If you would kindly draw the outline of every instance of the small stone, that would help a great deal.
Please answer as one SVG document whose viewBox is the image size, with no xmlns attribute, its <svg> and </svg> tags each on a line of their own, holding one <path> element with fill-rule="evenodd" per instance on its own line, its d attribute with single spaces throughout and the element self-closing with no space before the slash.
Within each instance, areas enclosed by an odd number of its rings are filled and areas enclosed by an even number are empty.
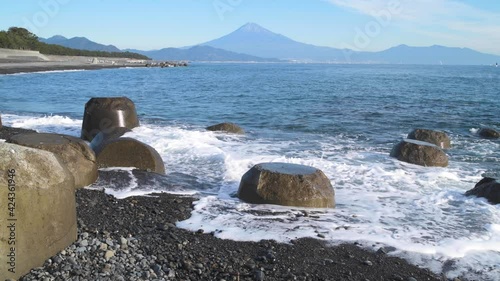
<svg viewBox="0 0 500 281">
<path fill-rule="evenodd" d="M 368 266 L 372 266 L 373 264 L 371 261 L 367 260 L 363 262 L 363 264 Z"/>
<path fill-rule="evenodd" d="M 68 257 L 67 260 L 68 263 L 72 265 L 76 265 L 77 263 L 74 257 Z"/>
<path fill-rule="evenodd" d="M 382 255 L 384 255 L 388 253 L 386 249 L 387 248 L 382 247 L 378 249 L 376 253 Z"/>
<path fill-rule="evenodd" d="M 108 249 L 108 245 L 103 243 L 102 242 L 100 246 L 99 244 L 99 250 L 104 251 L 106 251 Z"/>
<path fill-rule="evenodd" d="M 399 275 L 395 274 L 394 276 L 393 274 L 393 280 L 396 281 L 404 281 L 404 278 Z"/>
<path fill-rule="evenodd" d="M 106 240 L 106 244 L 112 247 L 114 244 L 111 238 L 107 238 Z"/>
<path fill-rule="evenodd" d="M 76 250 L 77 253 L 82 253 L 88 250 L 87 249 L 86 247 L 78 247 Z"/>
<path fill-rule="evenodd" d="M 151 268 L 154 272 L 155 273 L 158 275 L 160 275 L 161 270 L 161 266 L 157 264 L 154 264 Z"/>
<path fill-rule="evenodd" d="M 79 243 L 81 247 L 87 247 L 88 245 L 88 240 L 84 239 L 86 240 L 83 240 Z"/>
<path fill-rule="evenodd" d="M 104 256 L 107 261 L 113 257 L 114 257 L 115 253 L 115 251 L 108 250 L 108 252 L 107 250 Z"/>
<path fill-rule="evenodd" d="M 102 269 L 102 273 L 110 273 L 111 271 L 111 265 L 106 263 Z"/>
<path fill-rule="evenodd" d="M 410 277 L 406 280 L 411 281 L 419 281 L 417 279 L 413 277 Z"/>
<path fill-rule="evenodd" d="M 324 262 L 325 265 L 332 264 L 335 262 L 331 259 L 325 259 Z"/>
<path fill-rule="evenodd" d="M 255 272 L 254 279 L 256 281 L 264 281 L 265 277 L 265 275 L 263 271 L 262 270 L 258 270 Z"/>
<path fill-rule="evenodd" d="M 320 238 L 325 238 L 327 237 L 323 234 L 318 234 L 316 235 Z"/>
<path fill-rule="evenodd" d="M 122 237 L 120 237 L 120 241 L 121 245 L 127 245 L 128 244 L 128 240 L 126 238 Z"/>
<path fill-rule="evenodd" d="M 61 256 L 58 255 L 53 258 L 53 262 L 58 264 L 62 262 L 63 260 Z"/>
<path fill-rule="evenodd" d="M 198 263 L 194 266 L 199 269 L 204 269 L 204 265 L 200 263 Z"/>
</svg>

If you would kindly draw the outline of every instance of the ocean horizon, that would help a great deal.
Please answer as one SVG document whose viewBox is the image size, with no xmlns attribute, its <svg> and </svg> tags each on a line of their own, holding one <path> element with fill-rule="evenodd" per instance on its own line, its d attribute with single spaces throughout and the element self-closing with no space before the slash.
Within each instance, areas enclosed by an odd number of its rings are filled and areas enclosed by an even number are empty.
<svg viewBox="0 0 500 281">
<path fill-rule="evenodd" d="M 414 264 L 445 275 L 449 278 L 462 277 L 479 280 L 497 280 L 500 276 L 500 209 L 483 199 L 463 195 L 485 176 L 500 178 L 500 141 L 479 138 L 477 131 L 482 128 L 500 129 L 499 69 L 491 66 L 363 65 L 276 63 L 241 64 L 237 63 L 194 63 L 185 68 L 135 68 L 88 71 L 65 71 L 0 75 L 1 116 L 3 125 L 46 132 L 61 133 L 79 137 L 85 104 L 92 97 L 129 97 L 135 104 L 141 125 L 125 135 L 153 146 L 162 156 L 168 177 L 176 179 L 176 188 L 172 191 L 157 181 L 140 186 L 128 168 L 121 169 L 129 184 L 125 186 L 95 184 L 90 188 L 101 188 L 118 198 L 161 192 L 198 195 L 191 218 L 177 223 L 179 227 L 194 231 L 201 229 L 220 238 L 244 241 L 271 239 L 286 243 L 301 237 L 319 237 L 333 244 L 356 241 L 368 249 L 389 248 L 389 255 L 402 257 Z M 312 166 L 323 171 L 336 189 L 336 209 L 313 209 L 244 203 L 235 196 L 242 175 L 254 165 L 262 162 L 283 162 Z M 449 158 L 449 167 L 423 167 L 401 162 L 389 156 L 393 147 L 410 132 L 418 128 L 442 131 L 450 136 L 452 147 L 445 151 Z M 246 130 L 245 136 L 206 131 L 205 127 L 223 122 L 234 122 Z"/>
</svg>

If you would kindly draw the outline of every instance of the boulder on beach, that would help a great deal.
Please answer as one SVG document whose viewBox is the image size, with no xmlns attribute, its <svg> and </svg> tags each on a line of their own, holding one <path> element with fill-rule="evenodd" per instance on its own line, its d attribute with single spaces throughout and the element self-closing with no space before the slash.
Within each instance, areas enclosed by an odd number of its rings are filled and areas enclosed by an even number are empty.
<svg viewBox="0 0 500 281">
<path fill-rule="evenodd" d="M 451 147 L 451 143 L 450 139 L 447 134 L 443 132 L 430 130 L 426 129 L 416 129 L 414 130 L 408 134 L 407 138 L 417 140 L 434 144 L 443 149 L 447 149 Z"/>
<path fill-rule="evenodd" d="M 335 193 L 330 181 L 321 170 L 308 166 L 285 163 L 262 163 L 256 165 L 243 175 L 238 192 L 238 197 L 245 202 L 256 204 L 271 204 L 289 206 L 323 208 L 335 208 Z"/>
<path fill-rule="evenodd" d="M 211 131 L 221 131 L 229 133 L 238 134 L 243 134 L 245 133 L 243 129 L 237 125 L 233 123 L 221 123 L 219 124 L 207 127 L 206 130 Z"/>
<path fill-rule="evenodd" d="M 50 152 L 8 143 L 0 143 L 0 205 L 3 209 L 0 213 L 0 280 L 16 280 L 34 268 L 42 266 L 46 260 L 76 241 L 77 228 L 74 177 L 60 159 Z"/>
<path fill-rule="evenodd" d="M 81 134 L 81 138 L 88 141 L 92 141 L 95 136 L 100 132 L 110 134 L 118 128 L 127 128 L 132 129 L 139 126 L 139 122 L 134 103 L 129 99 L 125 97 L 113 97 L 111 98 L 91 98 L 87 103 L 86 102 Z"/>
<path fill-rule="evenodd" d="M 492 204 L 500 204 L 500 184 L 494 178 L 485 177 L 477 183 L 473 189 L 469 190 L 464 194 L 467 196 L 475 196 L 485 198 Z"/>
<path fill-rule="evenodd" d="M 448 157 L 444 151 L 437 146 L 433 144 L 425 142 L 414 140 L 409 139 L 405 139 L 396 145 L 392 150 L 390 156 L 396 158 L 401 161 L 413 164 L 424 166 L 431 166 L 448 167 Z"/>
<path fill-rule="evenodd" d="M 75 188 L 81 188 L 92 184 L 97 180 L 98 174 L 95 154 L 85 141 L 68 135 L 44 133 L 32 133 L 30 134 L 20 134 L 10 137 L 7 142 L 29 147 L 45 150 L 53 153 L 60 158 L 73 175 L 75 180 Z"/>
<path fill-rule="evenodd" d="M 478 131 L 478 135 L 483 138 L 490 139 L 495 139 L 500 138 L 500 132 L 497 131 L 493 129 L 489 128 L 483 128 Z"/>
<path fill-rule="evenodd" d="M 162 159 L 158 152 L 152 147 L 146 144 L 132 138 L 116 138 L 104 143 L 95 151 L 97 160 L 97 164 L 99 168 L 114 167 L 134 167 L 138 169 L 153 172 L 160 174 L 165 174 L 165 167 Z"/>
</svg>

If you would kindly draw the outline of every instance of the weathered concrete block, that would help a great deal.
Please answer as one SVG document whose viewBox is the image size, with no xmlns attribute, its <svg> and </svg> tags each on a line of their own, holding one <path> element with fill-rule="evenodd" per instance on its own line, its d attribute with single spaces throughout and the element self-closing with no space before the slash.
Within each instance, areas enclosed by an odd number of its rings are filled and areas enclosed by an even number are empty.
<svg viewBox="0 0 500 281">
<path fill-rule="evenodd" d="M 390 156 L 396 158 L 401 161 L 413 164 L 424 166 L 433 166 L 448 167 L 448 157 L 445 152 L 435 145 L 430 143 L 415 140 L 405 139 L 396 145 L 392 150 Z"/>
<path fill-rule="evenodd" d="M 331 208 L 335 207 L 335 193 L 330 181 L 321 170 L 311 167 L 302 165 L 283 163 L 262 163 L 254 166 L 246 173 L 242 177 L 238 192 L 238 197 L 245 202 L 257 204 L 272 204 L 290 206 L 324 208 Z"/>
<path fill-rule="evenodd" d="M 139 126 L 139 122 L 134 103 L 129 99 L 125 97 L 114 97 L 112 98 L 92 98 L 86 103 L 82 127 L 81 138 L 85 140 L 92 141 L 95 136 L 100 132 L 108 134 L 112 133 L 117 128 L 127 128 L 131 129 Z"/>
<path fill-rule="evenodd" d="M 129 138 L 117 138 L 104 143 L 96 149 L 97 164 L 99 168 L 112 167 L 134 167 L 141 170 L 145 170 L 161 174 L 165 174 L 165 167 L 162 159 L 158 152 L 152 147 L 135 139 Z"/>
<path fill-rule="evenodd" d="M 485 177 L 478 182 L 473 189 L 469 190 L 464 194 L 467 196 L 475 196 L 485 198 L 492 204 L 500 204 L 500 184 L 495 179 L 491 178 Z"/>
<path fill-rule="evenodd" d="M 489 128 L 483 128 L 478 131 L 478 135 L 483 138 L 490 139 L 496 139 L 500 138 L 500 132 L 497 131 L 493 129 Z"/>
<path fill-rule="evenodd" d="M 0 143 L 0 207 L 0 271 L 0 280 L 11 279 L 17 279 L 28 272 L 33 268 L 41 266 L 49 258 L 68 246 L 76 240 L 77 230 L 74 177 L 61 161 L 52 153 L 45 151 L 7 143 Z"/>
<path fill-rule="evenodd" d="M 207 127 L 206 130 L 211 131 L 219 131 L 236 134 L 243 134 L 245 133 L 243 129 L 237 125 L 233 123 L 221 123 L 219 124 Z"/>
<path fill-rule="evenodd" d="M 98 174 L 95 154 L 85 141 L 68 135 L 43 133 L 35 133 L 31 134 L 20 134 L 10 137 L 7 142 L 44 150 L 49 151 L 57 155 L 71 172 L 75 179 L 75 188 L 81 188 L 92 184 L 97 180 Z"/>
<path fill-rule="evenodd" d="M 436 131 L 425 129 L 416 129 L 414 130 L 408 134 L 407 138 L 421 141 L 431 143 L 443 149 L 447 149 L 451 147 L 451 141 L 449 137 L 446 133 L 438 131 Z"/>
</svg>

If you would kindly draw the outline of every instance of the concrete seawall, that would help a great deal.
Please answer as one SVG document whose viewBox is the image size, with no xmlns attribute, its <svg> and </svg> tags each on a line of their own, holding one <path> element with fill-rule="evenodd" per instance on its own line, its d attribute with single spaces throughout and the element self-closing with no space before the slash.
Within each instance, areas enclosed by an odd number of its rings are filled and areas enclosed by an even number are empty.
<svg viewBox="0 0 500 281">
<path fill-rule="evenodd" d="M 0 48 L 0 60 L 12 62 L 18 61 L 19 62 L 23 62 L 23 61 L 27 62 L 36 61 L 49 61 L 49 58 L 44 55 L 40 54 L 40 52 L 39 51 L 17 50 Z"/>
</svg>

